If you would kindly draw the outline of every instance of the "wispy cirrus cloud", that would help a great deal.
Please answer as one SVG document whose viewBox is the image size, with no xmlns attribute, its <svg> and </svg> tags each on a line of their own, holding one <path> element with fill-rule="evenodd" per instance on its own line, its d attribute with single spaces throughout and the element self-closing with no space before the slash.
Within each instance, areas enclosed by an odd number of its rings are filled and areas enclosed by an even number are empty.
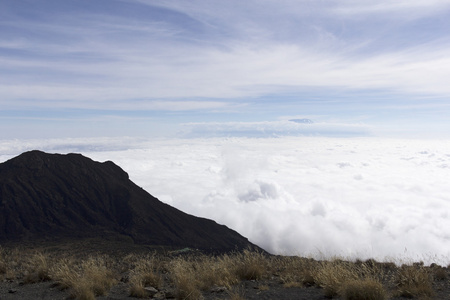
<svg viewBox="0 0 450 300">
<path fill-rule="evenodd" d="M 391 14 L 412 10 L 425 14 L 422 0 L 392 4 L 388 2 L 357 4 L 353 1 L 335 2 L 330 0 L 331 8 L 320 8 L 310 1 L 277 3 L 269 1 L 239 4 L 240 10 L 232 3 L 220 3 L 164 1 L 136 2 L 147 5 L 150 12 L 159 6 L 165 9 L 156 20 L 139 17 L 132 21 L 117 10 L 110 15 L 80 12 L 73 14 L 67 11 L 62 12 L 70 16 L 67 20 L 62 16 L 49 25 L 40 20 L 23 20 L 16 25 L 5 21 L 2 26 L 11 27 L 20 32 L 29 32 L 31 28 L 37 28 L 44 37 L 30 38 L 0 39 L 5 49 L 26 50 L 26 54 L 2 58 L 4 68 L 15 68 L 17 75 L 11 74 L 9 82 L 16 77 L 29 80 L 36 79 L 43 88 L 41 92 L 34 88 L 19 94 L 11 92 L 17 86 L 28 84 L 25 80 L 2 88 L 2 94 L 22 98 L 33 95 L 61 98 L 59 90 L 66 90 L 69 96 L 74 85 L 83 85 L 85 92 L 79 92 L 81 98 L 113 98 L 158 97 L 257 97 L 272 91 L 271 86 L 301 87 L 306 86 L 342 87 L 357 89 L 388 89 L 413 94 L 418 92 L 434 95 L 450 92 L 440 79 L 448 75 L 448 68 L 441 67 L 449 64 L 446 54 L 450 46 L 450 40 L 444 34 L 435 40 L 388 52 L 366 54 L 373 38 L 377 38 L 373 28 L 367 29 L 368 37 L 361 38 L 347 27 L 344 34 L 330 28 L 333 23 L 325 18 L 313 19 L 312 14 L 325 15 L 337 21 L 340 17 L 332 12 L 337 9 L 352 10 L 354 14 L 382 10 Z M 269 14 L 278 14 L 291 26 L 285 38 L 281 38 L 283 26 L 279 21 L 263 19 Z M 440 1 L 425 5 L 435 10 L 447 8 L 447 4 Z M 299 13 L 303 9 L 309 12 L 304 22 L 294 26 L 306 13 Z M 184 23 L 196 24 L 183 29 Z M 379 45 L 381 50 L 391 44 Z M 287 14 L 286 7 L 292 8 L 291 13 Z M 254 93 L 249 93 L 250 87 L 255 87 Z M 48 42 L 50 34 L 56 37 Z M 294 38 L 299 30 L 300 38 Z M 41 81 L 35 74 L 41 73 Z M 265 85 L 265 90 L 257 89 Z"/>
<path fill-rule="evenodd" d="M 335 1 L 336 6 L 332 10 L 335 12 L 348 16 L 375 14 L 384 14 L 384 18 L 386 18 L 386 14 L 395 15 L 403 19 L 408 20 L 425 17 L 445 9 L 449 9 L 450 6 L 448 2 L 444 0 L 434 0 L 430 1 L 418 0 L 409 1 L 405 0 L 397 1 L 365 1 L 345 0 L 343 1 Z"/>
<path fill-rule="evenodd" d="M 447 31 L 450 8 L 446 1 L 339 1 L 232 1 L 220 2 L 200 1 L 84 1 L 67 1 L 50 6 L 45 4 L 22 6 L 10 1 L 1 4 L 0 39 L 0 93 L 2 108 L 13 110 L 28 108 L 44 109 L 51 108 L 96 110 L 100 116 L 106 105 L 118 111 L 122 108 L 127 111 L 171 111 L 186 112 L 185 118 L 193 122 L 209 121 L 211 113 L 221 112 L 220 121 L 274 120 L 295 110 L 305 114 L 324 114 L 345 123 L 356 113 L 377 121 L 384 117 L 388 105 L 401 106 L 411 114 L 422 114 L 422 111 L 410 109 L 420 103 L 430 103 L 427 114 L 441 112 L 432 108 L 441 106 L 450 89 L 444 78 L 450 78 L 450 61 L 447 56 L 450 50 L 450 37 Z M 326 106 L 330 101 L 340 102 L 339 108 Z M 231 108 L 246 105 L 237 113 Z"/>
</svg>

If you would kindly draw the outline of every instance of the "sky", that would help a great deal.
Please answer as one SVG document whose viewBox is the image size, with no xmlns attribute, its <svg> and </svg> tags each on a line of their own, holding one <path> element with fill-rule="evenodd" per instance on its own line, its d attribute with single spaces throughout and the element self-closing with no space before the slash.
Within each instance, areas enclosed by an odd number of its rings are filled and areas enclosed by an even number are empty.
<svg viewBox="0 0 450 300">
<path fill-rule="evenodd" d="M 450 0 L 248 0 L 244 1 L 178 0 L 0 0 L 0 163 L 28 150 L 38 149 L 53 153 L 77 152 L 99 161 L 111 160 L 128 172 L 132 180 L 162 201 L 194 215 L 210 218 L 235 230 L 272 253 L 289 254 L 385 258 L 390 257 L 450 264 L 450 193 L 446 179 L 450 178 L 450 30 Z"/>
<path fill-rule="evenodd" d="M 262 129 L 265 135 L 355 135 L 360 136 L 447 137 L 450 130 L 450 104 L 449 100 L 450 54 L 450 2 L 446 0 L 361 1 L 349 0 L 276 0 L 220 1 L 198 0 L 186 1 L 160 0 L 65 0 L 2 0 L 0 7 L 0 138 L 34 138 L 120 136 L 169 137 L 260 135 Z M 306 117 L 314 121 L 313 126 L 293 125 L 287 120 Z"/>
</svg>

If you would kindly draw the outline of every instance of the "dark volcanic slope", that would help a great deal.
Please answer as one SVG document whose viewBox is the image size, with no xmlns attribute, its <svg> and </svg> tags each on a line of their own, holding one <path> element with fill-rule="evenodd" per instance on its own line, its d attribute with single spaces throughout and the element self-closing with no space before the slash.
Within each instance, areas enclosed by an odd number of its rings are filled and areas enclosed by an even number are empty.
<svg viewBox="0 0 450 300">
<path fill-rule="evenodd" d="M 47 237 L 82 237 L 106 233 L 118 233 L 131 236 L 136 243 L 144 244 L 191 247 L 223 251 L 252 246 L 247 239 L 223 225 L 219 225 L 213 221 L 188 215 L 160 201 L 129 180 L 128 174 L 112 162 L 98 163 L 79 154 L 49 154 L 39 151 L 31 151 L 22 154 L 0 165 L 0 240 L 29 239 Z"/>
</svg>

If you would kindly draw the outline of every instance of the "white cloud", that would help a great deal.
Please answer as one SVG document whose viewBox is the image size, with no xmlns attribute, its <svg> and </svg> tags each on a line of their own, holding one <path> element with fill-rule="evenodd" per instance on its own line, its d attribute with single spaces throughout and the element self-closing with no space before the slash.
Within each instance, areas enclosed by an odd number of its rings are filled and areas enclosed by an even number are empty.
<svg viewBox="0 0 450 300">
<path fill-rule="evenodd" d="M 371 14 L 394 14 L 403 16 L 406 19 L 412 19 L 426 16 L 437 12 L 441 10 L 448 9 L 450 5 L 446 0 L 412 0 L 391 1 L 387 0 L 379 1 L 367 1 L 347 0 L 343 1 L 339 0 L 337 1 L 333 1 L 336 5 L 333 10 L 336 13 L 350 16 L 357 14 L 362 14 L 366 15 Z"/>
<path fill-rule="evenodd" d="M 319 123 L 305 124 L 288 121 L 267 121 L 265 122 L 220 122 L 198 123 L 190 123 L 182 124 L 182 130 L 181 135 L 184 137 L 209 137 L 230 136 L 263 137 L 286 136 L 300 136 L 298 135 L 313 136 L 319 135 L 328 136 L 366 136 L 371 134 L 371 129 L 368 125 L 360 124 L 330 123 L 323 122 Z"/>
<path fill-rule="evenodd" d="M 450 77 L 449 69 L 450 61 L 447 56 L 449 45 L 445 43 L 435 43 L 411 49 L 365 57 L 349 57 L 353 54 L 325 53 L 290 45 L 265 45 L 255 50 L 252 45 L 244 45 L 233 48 L 227 51 L 211 49 L 194 49 L 184 48 L 183 55 L 173 58 L 176 53 L 160 53 L 158 61 L 139 52 L 135 58 L 134 51 L 129 51 L 116 62 L 82 63 L 64 63 L 28 62 L 25 68 L 21 61 L 7 64 L 19 64 L 18 69 L 28 68 L 35 63 L 37 69 L 47 74 L 54 72 L 52 76 L 69 72 L 76 78 L 73 82 L 67 79 L 62 82 L 30 82 L 33 76 L 22 75 L 31 79 L 0 86 L 0 93 L 3 99 L 11 99 L 11 105 L 22 99 L 33 99 L 38 95 L 41 102 L 32 101 L 37 105 L 48 105 L 44 100 L 56 100 L 61 107 L 67 105 L 66 100 L 72 100 L 82 106 L 84 101 L 89 101 L 91 106 L 102 108 L 104 100 L 139 99 L 149 99 L 150 103 L 156 98 L 180 98 L 187 99 L 196 97 L 221 98 L 259 97 L 264 95 L 294 88 L 317 87 L 357 89 L 382 89 L 415 95 L 425 95 L 438 96 L 449 93 L 450 89 L 445 79 Z M 92 82 L 79 82 L 83 77 L 92 78 Z"/>
<path fill-rule="evenodd" d="M 34 105 L 51 106 L 56 102 L 62 107 L 83 104 L 89 100 L 91 107 L 104 108 L 104 101 L 122 100 L 124 104 L 130 99 L 149 99 L 151 110 L 153 101 L 169 98 L 188 99 L 203 97 L 210 99 L 256 97 L 309 87 L 342 88 L 354 90 L 376 89 L 412 95 L 442 96 L 449 93 L 450 89 L 445 79 L 450 77 L 448 53 L 450 46 L 446 32 L 433 31 L 433 37 L 424 41 L 398 31 L 397 25 L 393 24 L 382 30 L 395 33 L 399 37 L 372 46 L 373 42 L 380 39 L 379 33 L 361 23 L 362 37 L 350 27 L 347 34 L 339 34 L 328 20 L 341 21 L 335 10 L 353 13 L 380 11 L 386 12 L 399 11 L 423 13 L 430 8 L 432 12 L 441 11 L 449 5 L 444 1 L 381 1 L 327 1 L 331 5 L 317 4 L 312 1 L 286 1 L 284 6 L 277 1 L 225 3 L 202 1 L 185 2 L 181 1 L 139 1 L 147 4 L 165 7 L 197 24 L 196 30 L 184 29 L 182 21 L 165 22 L 141 19 L 130 25 L 127 18 L 118 12 L 108 15 L 83 14 L 80 18 L 68 12 L 49 25 L 33 20 L 4 23 L 25 34 L 28 28 L 39 28 L 44 36 L 52 36 L 51 41 L 20 38 L 0 38 L 0 43 L 9 48 L 11 53 L 17 50 L 18 55 L 0 58 L 7 82 L 0 86 L 0 97 L 11 106 L 21 107 L 23 99 L 33 100 Z"/>
<path fill-rule="evenodd" d="M 412 140 L 365 138 L 330 138 L 286 137 L 259 139 L 235 138 L 161 140 L 108 139 L 86 140 L 67 139 L 63 140 L 0 141 L 0 159 L 4 160 L 26 149 L 43 148 L 48 151 L 64 152 L 77 151 L 99 161 L 111 160 L 126 170 L 133 181 L 161 200 L 189 213 L 213 219 L 234 229 L 271 252 L 289 254 L 339 256 L 384 259 L 423 260 L 427 263 L 436 262 L 447 265 L 450 261 L 450 237 L 447 229 L 450 225 L 450 188 L 447 181 L 450 170 L 449 140 Z"/>
</svg>

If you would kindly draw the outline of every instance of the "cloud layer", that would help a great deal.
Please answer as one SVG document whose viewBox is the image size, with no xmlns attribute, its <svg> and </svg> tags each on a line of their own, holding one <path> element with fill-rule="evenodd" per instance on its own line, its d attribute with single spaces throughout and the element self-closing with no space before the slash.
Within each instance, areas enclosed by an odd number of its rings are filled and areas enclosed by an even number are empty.
<svg viewBox="0 0 450 300">
<path fill-rule="evenodd" d="M 367 125 L 359 124 L 325 123 L 313 123 L 309 124 L 298 123 L 291 121 L 274 121 L 270 122 L 231 122 L 221 123 L 217 122 L 201 123 L 192 123 L 182 124 L 181 136 L 188 137 L 266 137 L 287 136 L 363 136 L 370 135 L 371 128 Z"/>
<path fill-rule="evenodd" d="M 27 149 L 37 148 L 57 152 L 80 152 L 96 160 L 112 160 L 128 172 L 132 180 L 163 201 L 191 214 L 213 219 L 236 230 L 257 244 L 273 253 L 324 256 L 340 255 L 353 258 L 420 260 L 450 264 L 450 203 L 448 179 L 450 174 L 450 145 L 448 141 L 386 139 L 372 138 L 339 138 L 287 137 L 258 139 L 234 138 L 159 140 L 90 140 L 4 141 L 0 142 L 0 159 L 5 160 Z"/>
</svg>

